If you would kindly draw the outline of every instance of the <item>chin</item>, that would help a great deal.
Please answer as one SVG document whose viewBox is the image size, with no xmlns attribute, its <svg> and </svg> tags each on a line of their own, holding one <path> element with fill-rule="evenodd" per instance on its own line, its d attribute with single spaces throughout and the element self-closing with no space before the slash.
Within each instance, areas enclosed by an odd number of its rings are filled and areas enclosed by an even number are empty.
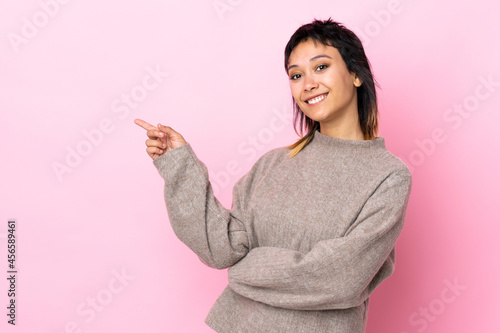
<svg viewBox="0 0 500 333">
<path fill-rule="evenodd" d="M 311 110 L 303 111 L 305 110 L 301 108 L 301 109 L 306 116 L 311 119 L 315 121 L 320 122 L 326 120 L 324 119 L 330 116 L 330 114 L 329 113 L 325 115 L 321 110 Z"/>
</svg>

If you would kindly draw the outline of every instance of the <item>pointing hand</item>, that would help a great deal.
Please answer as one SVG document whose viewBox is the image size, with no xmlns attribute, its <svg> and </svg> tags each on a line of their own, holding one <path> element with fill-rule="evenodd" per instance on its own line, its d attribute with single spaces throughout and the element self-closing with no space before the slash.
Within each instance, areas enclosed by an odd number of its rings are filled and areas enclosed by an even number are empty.
<svg viewBox="0 0 500 333">
<path fill-rule="evenodd" d="M 146 151 L 150 157 L 154 160 L 165 152 L 187 144 L 187 143 L 181 134 L 172 129 L 170 126 L 165 126 L 159 123 L 158 128 L 140 119 L 135 119 L 134 123 L 143 128 L 147 130 L 147 135 L 149 139 L 145 142 L 147 146 Z"/>
</svg>

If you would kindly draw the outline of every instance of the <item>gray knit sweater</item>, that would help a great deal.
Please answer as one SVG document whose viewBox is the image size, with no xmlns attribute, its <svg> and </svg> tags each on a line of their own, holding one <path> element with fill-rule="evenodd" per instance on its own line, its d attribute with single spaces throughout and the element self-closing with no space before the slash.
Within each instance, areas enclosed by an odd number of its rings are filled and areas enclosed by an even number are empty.
<svg viewBox="0 0 500 333">
<path fill-rule="evenodd" d="M 164 195 L 169 219 L 176 236 L 198 255 L 203 264 L 219 269 L 228 268 L 228 285 L 219 297 L 204 322 L 217 332 L 226 333 L 248 332 L 261 333 L 291 332 L 324 333 L 328 332 L 351 333 L 365 332 L 370 295 L 379 284 L 393 273 L 395 265 L 395 245 L 403 227 L 412 184 L 412 177 L 406 164 L 386 150 L 384 138 L 380 137 L 373 140 L 348 140 L 331 137 L 316 130 L 313 140 L 292 159 L 285 155 L 290 151 L 284 147 L 275 148 L 262 155 L 252 167 L 234 186 L 232 207 L 229 211 L 214 196 L 206 165 L 198 159 L 189 143 L 165 153 L 153 161 L 165 182 Z"/>
</svg>

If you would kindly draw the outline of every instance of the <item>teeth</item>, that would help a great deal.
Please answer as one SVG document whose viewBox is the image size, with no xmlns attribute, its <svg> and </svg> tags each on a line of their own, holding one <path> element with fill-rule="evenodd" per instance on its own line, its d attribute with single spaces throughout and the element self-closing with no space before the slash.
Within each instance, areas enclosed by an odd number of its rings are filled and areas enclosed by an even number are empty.
<svg viewBox="0 0 500 333">
<path fill-rule="evenodd" d="M 326 97 L 326 95 L 323 95 L 316 97 L 307 101 L 308 104 L 314 104 L 322 100 Z"/>
</svg>

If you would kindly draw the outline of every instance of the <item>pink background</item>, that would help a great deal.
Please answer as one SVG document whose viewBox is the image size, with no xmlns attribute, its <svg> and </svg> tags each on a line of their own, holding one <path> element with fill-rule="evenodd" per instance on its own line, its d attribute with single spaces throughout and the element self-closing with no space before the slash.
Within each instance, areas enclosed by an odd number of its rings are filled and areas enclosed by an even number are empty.
<svg viewBox="0 0 500 333">
<path fill-rule="evenodd" d="M 0 278 L 1 332 L 214 332 L 203 323 L 206 314 L 227 283 L 227 272 L 208 268 L 172 233 L 163 199 L 163 182 L 145 151 L 146 132 L 133 123 L 134 118 L 170 125 L 184 136 L 207 167 L 218 199 L 230 208 L 232 186 L 264 152 L 296 141 L 291 119 L 291 96 L 283 65 L 283 50 L 291 34 L 302 24 L 332 16 L 360 35 L 380 86 L 380 136 L 385 137 L 387 149 L 407 163 L 413 174 L 413 187 L 405 227 L 397 245 L 396 272 L 371 295 L 367 332 L 402 333 L 425 332 L 500 332 L 498 313 L 499 234 L 498 203 L 500 184 L 497 165 L 500 88 L 499 4 L 492 1 L 432 1 L 386 0 L 349 2 L 343 1 L 186 0 L 105 2 L 101 1 L 35 0 L 0 2 L 0 106 L 1 110 L 0 237 L 1 276 L 7 276 L 7 219 L 17 220 L 17 326 L 7 325 L 7 279 Z M 53 165 L 66 166 L 65 172 L 56 173 Z M 150 71 L 160 71 L 153 81 Z"/>
</svg>

